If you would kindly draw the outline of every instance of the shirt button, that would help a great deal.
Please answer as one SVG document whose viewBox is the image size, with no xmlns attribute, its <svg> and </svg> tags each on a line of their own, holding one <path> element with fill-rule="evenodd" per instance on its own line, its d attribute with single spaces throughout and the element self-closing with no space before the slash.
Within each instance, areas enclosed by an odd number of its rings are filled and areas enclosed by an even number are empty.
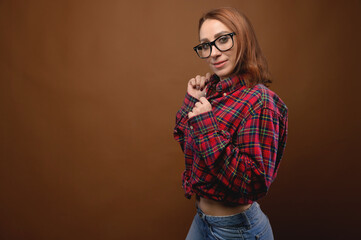
<svg viewBox="0 0 361 240">
<path fill-rule="evenodd" d="M 193 129 L 193 126 L 190 126 L 190 129 Z"/>
<path fill-rule="evenodd" d="M 223 96 L 226 96 L 227 94 L 228 93 L 223 93 Z"/>
</svg>

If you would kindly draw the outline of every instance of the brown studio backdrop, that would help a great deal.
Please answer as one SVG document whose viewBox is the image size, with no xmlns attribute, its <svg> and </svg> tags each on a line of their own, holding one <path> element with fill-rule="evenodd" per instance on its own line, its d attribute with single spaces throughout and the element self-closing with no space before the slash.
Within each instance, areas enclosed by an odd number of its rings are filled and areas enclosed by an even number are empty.
<svg viewBox="0 0 361 240">
<path fill-rule="evenodd" d="M 269 193 L 260 203 L 271 221 L 276 239 L 346 239 L 358 234 L 359 192 L 359 155 L 356 154 L 360 133 L 357 102 L 358 73 L 360 50 L 360 1 L 237 1 L 12 1 L 2 0 L 0 6 L 0 239 L 184 239 L 194 214 L 194 202 L 184 198 L 181 186 L 181 175 L 184 165 L 181 150 L 172 136 L 175 114 L 183 101 L 187 80 L 208 70 L 191 49 L 197 42 L 197 22 L 201 14 L 214 7 L 232 6 L 246 13 L 253 24 L 261 46 L 268 60 L 274 80 L 271 89 L 278 93 L 289 107 L 289 139 L 278 177 L 272 186 Z"/>
</svg>

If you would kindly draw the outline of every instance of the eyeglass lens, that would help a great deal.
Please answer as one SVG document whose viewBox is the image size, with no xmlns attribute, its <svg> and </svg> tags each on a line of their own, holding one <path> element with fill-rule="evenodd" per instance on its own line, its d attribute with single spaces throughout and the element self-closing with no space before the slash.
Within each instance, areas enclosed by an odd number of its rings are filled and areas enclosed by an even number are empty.
<svg viewBox="0 0 361 240">
<path fill-rule="evenodd" d="M 215 40 L 214 45 L 221 51 L 226 51 L 233 47 L 233 40 L 231 36 L 229 35 L 224 35 Z M 201 58 L 206 58 L 210 56 L 211 52 L 211 43 L 204 43 L 199 45 L 198 45 L 196 49 L 198 54 Z"/>
</svg>

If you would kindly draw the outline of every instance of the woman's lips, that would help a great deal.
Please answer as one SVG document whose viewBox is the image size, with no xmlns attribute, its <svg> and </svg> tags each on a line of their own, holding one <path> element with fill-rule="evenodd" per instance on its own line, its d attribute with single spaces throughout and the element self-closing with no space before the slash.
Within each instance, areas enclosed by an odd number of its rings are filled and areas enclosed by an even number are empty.
<svg viewBox="0 0 361 240">
<path fill-rule="evenodd" d="M 223 61 L 221 61 L 214 63 L 213 64 L 215 68 L 219 68 L 223 67 L 226 63 L 227 60 Z"/>
</svg>

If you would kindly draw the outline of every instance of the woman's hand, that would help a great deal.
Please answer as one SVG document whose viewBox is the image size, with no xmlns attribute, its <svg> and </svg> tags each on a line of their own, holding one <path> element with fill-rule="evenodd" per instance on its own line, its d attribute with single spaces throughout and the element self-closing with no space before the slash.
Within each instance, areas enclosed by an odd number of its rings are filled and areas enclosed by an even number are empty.
<svg viewBox="0 0 361 240">
<path fill-rule="evenodd" d="M 205 75 L 207 76 L 203 76 L 197 75 L 196 77 L 189 80 L 187 90 L 188 94 L 199 100 L 201 97 L 205 97 L 206 93 L 206 85 L 208 82 L 211 76 L 210 72 Z"/>
<path fill-rule="evenodd" d="M 188 118 L 190 118 L 205 112 L 211 111 L 212 109 L 212 107 L 210 103 L 205 97 L 201 97 L 199 102 L 196 103 L 194 108 L 193 108 L 191 112 L 188 113 Z"/>
</svg>

